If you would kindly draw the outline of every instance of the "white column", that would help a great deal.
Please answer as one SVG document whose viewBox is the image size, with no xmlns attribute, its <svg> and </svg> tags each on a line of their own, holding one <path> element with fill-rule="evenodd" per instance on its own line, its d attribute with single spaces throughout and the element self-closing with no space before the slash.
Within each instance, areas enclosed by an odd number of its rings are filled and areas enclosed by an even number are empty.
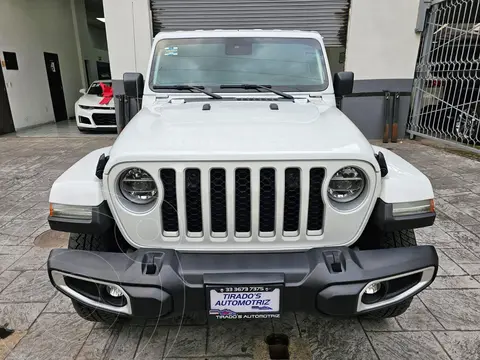
<svg viewBox="0 0 480 360">
<path fill-rule="evenodd" d="M 79 31 L 78 18 L 78 14 L 76 5 L 79 4 L 84 6 L 84 2 L 76 0 L 70 0 L 74 30 L 74 34 L 76 43 L 78 59 L 80 68 L 80 71 L 83 88 L 87 88 L 89 85 L 86 81 L 85 67 L 84 63 L 83 56 L 82 57 L 83 51 Z"/>
<path fill-rule="evenodd" d="M 345 70 L 355 72 L 355 80 L 384 79 L 409 79 L 413 78 L 420 40 L 420 35 L 415 31 L 419 5 L 419 0 L 352 0 L 351 4 L 348 28 Z"/>
<path fill-rule="evenodd" d="M 125 72 L 141 72 L 145 77 L 152 40 L 152 30 L 149 0 L 103 0 L 110 64 L 113 79 L 122 79 Z"/>
</svg>

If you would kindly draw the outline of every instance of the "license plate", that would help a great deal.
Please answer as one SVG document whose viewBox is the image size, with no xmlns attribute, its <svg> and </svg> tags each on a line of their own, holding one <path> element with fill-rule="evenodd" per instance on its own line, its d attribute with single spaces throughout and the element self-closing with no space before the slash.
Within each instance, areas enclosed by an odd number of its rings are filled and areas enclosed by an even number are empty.
<svg viewBox="0 0 480 360">
<path fill-rule="evenodd" d="M 233 286 L 229 287 L 208 287 L 207 289 L 209 296 L 209 315 L 219 319 L 243 319 L 266 318 L 279 318 L 281 309 L 281 287 L 277 286 Z"/>
</svg>

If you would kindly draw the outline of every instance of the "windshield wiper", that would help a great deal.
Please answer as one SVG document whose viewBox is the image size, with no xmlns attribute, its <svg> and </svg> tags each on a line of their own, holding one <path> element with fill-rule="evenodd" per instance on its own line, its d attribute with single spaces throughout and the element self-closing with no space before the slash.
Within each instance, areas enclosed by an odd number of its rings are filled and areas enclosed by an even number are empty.
<svg viewBox="0 0 480 360">
<path fill-rule="evenodd" d="M 294 98 L 292 95 L 273 89 L 271 85 L 267 85 L 247 84 L 240 84 L 238 85 L 221 85 L 220 88 L 223 89 L 254 89 L 260 91 L 260 89 L 267 90 L 280 96 L 287 99 L 294 100 Z"/>
<path fill-rule="evenodd" d="M 169 89 L 180 90 L 184 90 L 195 91 L 203 93 L 215 99 L 223 99 L 220 95 L 204 90 L 204 86 L 200 86 L 180 85 L 153 85 L 153 89 L 156 90 Z"/>
</svg>

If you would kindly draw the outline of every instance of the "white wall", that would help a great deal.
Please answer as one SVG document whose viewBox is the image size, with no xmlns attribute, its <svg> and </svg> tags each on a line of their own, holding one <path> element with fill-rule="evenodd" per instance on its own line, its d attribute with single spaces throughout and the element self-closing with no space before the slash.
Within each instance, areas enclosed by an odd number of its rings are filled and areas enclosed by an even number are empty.
<svg viewBox="0 0 480 360">
<path fill-rule="evenodd" d="M 349 19 L 345 69 L 355 72 L 355 79 L 359 80 L 374 79 L 412 79 L 419 47 L 420 35 L 415 32 L 419 4 L 419 0 L 352 0 Z"/>
<path fill-rule="evenodd" d="M 102 32 L 104 30 L 88 26 L 85 5 L 85 0 L 73 0 L 74 11 L 77 21 L 79 39 L 80 43 L 81 59 L 81 65 L 79 66 L 85 67 L 84 60 L 89 60 L 89 78 L 90 82 L 98 79 L 98 75 L 96 63 L 98 61 L 105 62 L 109 62 L 109 56 L 107 48 L 106 40 L 102 41 L 101 36 L 98 32 Z M 90 85 L 85 82 L 83 87 Z M 81 80 L 86 81 L 86 77 Z M 84 72 L 82 69 L 82 77 Z"/>
<path fill-rule="evenodd" d="M 145 76 L 148 65 L 149 58 L 152 41 L 152 36 L 150 4 L 149 0 L 103 0 L 106 23 L 108 47 L 112 77 L 114 79 L 122 79 L 125 72 L 140 72 Z"/>
<path fill-rule="evenodd" d="M 44 52 L 58 53 L 68 116 L 74 116 L 74 104 L 79 96 L 78 90 L 81 86 L 81 78 L 79 70 L 77 52 L 71 13 L 70 2 L 65 0 L 0 0 L 0 56 L 3 61 L 3 51 L 9 51 L 16 52 L 19 66 L 19 71 L 3 69 L 15 127 L 17 130 L 22 128 L 53 121 L 54 117 L 44 60 Z"/>
</svg>

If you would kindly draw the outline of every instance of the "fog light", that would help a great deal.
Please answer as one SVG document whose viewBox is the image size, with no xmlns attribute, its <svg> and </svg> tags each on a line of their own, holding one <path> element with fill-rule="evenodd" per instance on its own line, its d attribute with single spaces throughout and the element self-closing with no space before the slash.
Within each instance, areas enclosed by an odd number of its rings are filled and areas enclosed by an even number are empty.
<svg viewBox="0 0 480 360">
<path fill-rule="evenodd" d="M 379 290 L 380 292 L 381 287 L 381 283 L 374 283 L 368 286 L 367 287 L 365 291 L 366 294 L 371 295 L 376 294 Z"/>
<path fill-rule="evenodd" d="M 107 293 L 111 296 L 115 298 L 119 298 L 123 296 L 123 294 L 121 290 L 119 288 L 112 286 L 107 285 L 106 287 Z"/>
</svg>

